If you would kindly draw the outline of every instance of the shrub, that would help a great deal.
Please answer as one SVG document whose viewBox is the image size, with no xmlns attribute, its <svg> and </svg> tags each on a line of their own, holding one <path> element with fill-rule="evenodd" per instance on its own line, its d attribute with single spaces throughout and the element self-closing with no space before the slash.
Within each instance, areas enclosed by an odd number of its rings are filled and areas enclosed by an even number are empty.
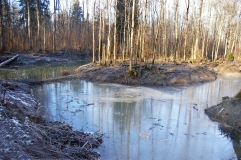
<svg viewBox="0 0 241 160">
<path fill-rule="evenodd" d="M 134 73 L 133 70 L 129 70 L 128 73 L 129 76 L 133 76 Z"/>
<path fill-rule="evenodd" d="M 71 74 L 70 71 L 64 70 L 62 70 L 61 73 L 62 76 L 66 76 Z"/>
<path fill-rule="evenodd" d="M 235 95 L 235 99 L 236 98 L 240 99 L 241 97 L 241 90 Z"/>
<path fill-rule="evenodd" d="M 232 61 L 234 60 L 234 57 L 232 53 L 230 52 L 228 52 L 225 58 L 227 59 L 225 60 Z"/>
</svg>

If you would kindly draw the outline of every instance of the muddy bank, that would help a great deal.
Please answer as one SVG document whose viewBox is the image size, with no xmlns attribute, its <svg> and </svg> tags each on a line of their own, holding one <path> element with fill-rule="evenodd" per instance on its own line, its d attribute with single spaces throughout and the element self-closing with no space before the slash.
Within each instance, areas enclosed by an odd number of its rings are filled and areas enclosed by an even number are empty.
<svg viewBox="0 0 241 160">
<path fill-rule="evenodd" d="M 226 97 L 224 97 L 222 102 L 221 103 L 206 109 L 205 108 L 205 112 L 210 118 L 211 119 L 220 123 L 220 127 L 222 130 L 223 131 L 229 135 L 232 136 L 236 135 L 238 132 L 240 135 L 241 131 L 241 99 L 232 98 Z"/>
<path fill-rule="evenodd" d="M 79 53 L 77 54 L 66 53 L 68 52 L 63 52 L 49 53 L 43 54 L 39 52 L 22 52 L 24 53 L 19 53 L 18 52 L 19 56 L 16 60 L 12 62 L 8 65 L 3 66 L 5 67 L 24 66 L 28 66 L 45 65 L 57 63 L 65 63 L 79 61 L 84 60 L 89 58 L 85 56 L 87 55 Z M 17 54 L 8 53 L 10 54 L 5 53 L 1 53 L 3 54 L 0 54 L 0 63 L 12 57 Z"/>
<path fill-rule="evenodd" d="M 93 151 L 92 149 L 99 146 L 102 141 L 101 137 L 102 135 L 98 133 L 91 134 L 77 131 L 73 131 L 71 126 L 58 122 L 48 122 L 44 120 L 46 112 L 44 107 L 39 104 L 35 97 L 32 94 L 32 87 L 24 83 L 0 80 L 0 133 L 0 159 L 57 159 L 55 158 L 64 159 L 96 159 L 100 156 L 98 153 Z"/>
<path fill-rule="evenodd" d="M 225 62 L 214 67 L 213 68 L 216 73 L 222 75 L 222 76 L 231 77 L 241 77 L 241 63 L 235 62 L 227 62 L 229 61 Z"/>
<path fill-rule="evenodd" d="M 74 75 L 87 80 L 103 82 L 114 83 L 134 85 L 159 85 L 163 86 L 170 85 L 187 85 L 195 83 L 207 82 L 212 81 L 216 79 L 216 73 L 210 69 L 206 66 L 200 66 L 189 64 L 184 63 L 179 65 L 175 64 L 167 63 L 157 64 L 150 66 L 145 67 L 141 65 L 139 66 L 134 66 L 134 72 L 132 76 L 129 75 L 128 70 L 128 66 L 119 63 L 111 66 L 106 67 L 91 63 L 80 67 L 76 69 Z"/>
</svg>

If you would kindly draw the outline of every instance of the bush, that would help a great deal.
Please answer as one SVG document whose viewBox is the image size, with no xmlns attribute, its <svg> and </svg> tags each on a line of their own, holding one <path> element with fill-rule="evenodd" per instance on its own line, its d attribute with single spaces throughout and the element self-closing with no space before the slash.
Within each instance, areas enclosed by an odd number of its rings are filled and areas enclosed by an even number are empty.
<svg viewBox="0 0 241 160">
<path fill-rule="evenodd" d="M 234 57 L 232 53 L 230 51 L 226 56 L 225 58 L 227 59 L 225 60 L 232 61 L 234 60 Z"/>
<path fill-rule="evenodd" d="M 235 99 L 236 98 L 240 99 L 241 97 L 241 90 L 235 95 Z"/>
<path fill-rule="evenodd" d="M 128 73 L 129 76 L 133 76 L 134 73 L 133 70 L 129 70 Z"/>
</svg>

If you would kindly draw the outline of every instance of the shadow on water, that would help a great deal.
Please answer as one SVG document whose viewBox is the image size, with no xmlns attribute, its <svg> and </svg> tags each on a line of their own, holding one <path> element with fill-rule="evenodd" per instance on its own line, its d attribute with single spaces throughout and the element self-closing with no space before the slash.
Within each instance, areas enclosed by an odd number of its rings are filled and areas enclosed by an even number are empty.
<svg viewBox="0 0 241 160">
<path fill-rule="evenodd" d="M 36 88 L 36 95 L 44 106 L 48 107 L 49 115 L 46 115 L 46 119 L 51 120 L 63 121 L 73 125 L 75 129 L 92 132 L 99 131 L 105 134 L 102 145 L 99 149 L 102 159 L 201 159 L 227 159 L 240 157 L 240 137 L 235 140 L 222 136 L 217 123 L 210 121 L 208 117 L 204 114 L 204 109 L 213 105 L 220 103 L 223 96 L 232 96 L 239 91 L 241 79 L 230 79 L 220 78 L 214 82 L 192 86 L 184 87 L 144 87 L 128 86 L 113 84 L 105 84 L 93 83 L 80 80 L 67 81 L 60 83 L 45 84 Z"/>
<path fill-rule="evenodd" d="M 69 64 L 58 64 L 43 66 L 27 67 L 29 66 L 20 67 L 13 69 L 0 69 L 0 78 L 7 79 L 19 79 L 38 80 L 44 80 L 52 78 L 56 78 L 60 76 L 61 76 L 61 71 L 65 70 L 71 72 L 79 66 L 87 63 L 84 61 L 80 61 L 78 62 L 77 62 Z"/>
</svg>

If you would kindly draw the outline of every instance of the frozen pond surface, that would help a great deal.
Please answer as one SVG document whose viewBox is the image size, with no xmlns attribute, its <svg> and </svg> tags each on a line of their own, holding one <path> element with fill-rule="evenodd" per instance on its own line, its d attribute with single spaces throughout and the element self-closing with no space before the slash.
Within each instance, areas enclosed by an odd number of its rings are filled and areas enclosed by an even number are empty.
<svg viewBox="0 0 241 160">
<path fill-rule="evenodd" d="M 104 134 L 103 143 L 97 150 L 101 153 L 101 159 L 107 160 L 118 159 L 151 159 L 155 160 L 164 159 L 172 159 L 176 160 L 183 159 L 200 159 L 204 160 L 217 159 L 237 159 L 234 148 L 233 142 L 230 138 L 224 137 L 219 130 L 217 123 L 211 121 L 204 113 L 204 109 L 221 102 L 222 96 L 234 96 L 240 89 L 240 85 L 241 79 L 231 79 L 219 78 L 214 82 L 184 87 L 145 87 L 129 86 L 113 84 L 104 84 L 88 82 L 81 80 L 76 80 L 59 83 L 45 84 L 36 88 L 36 95 L 42 104 L 48 108 L 50 114 L 45 118 L 55 121 L 63 121 L 68 123 L 78 130 L 90 132 L 99 131 Z M 240 151 L 240 140 L 237 140 L 236 151 Z"/>
</svg>

